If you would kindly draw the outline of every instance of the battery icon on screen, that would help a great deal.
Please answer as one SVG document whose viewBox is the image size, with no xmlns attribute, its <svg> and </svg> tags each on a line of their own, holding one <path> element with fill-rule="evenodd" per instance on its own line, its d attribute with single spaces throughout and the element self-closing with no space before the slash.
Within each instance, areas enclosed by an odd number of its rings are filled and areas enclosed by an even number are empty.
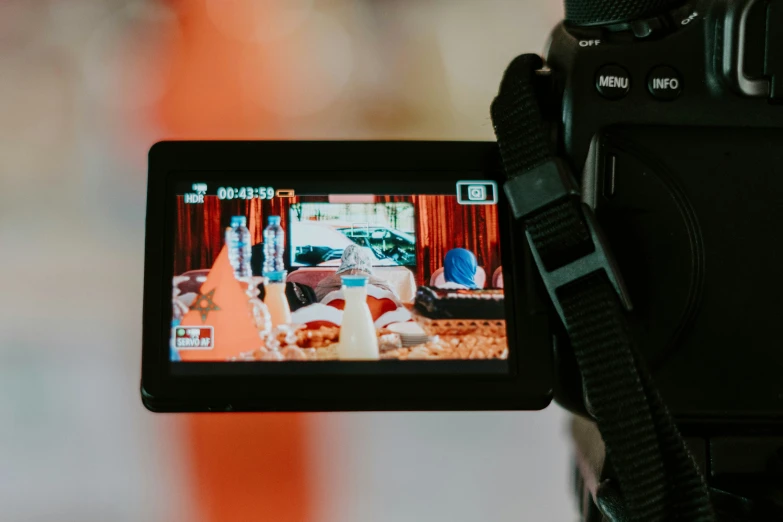
<svg viewBox="0 0 783 522">
<path fill-rule="evenodd" d="M 480 180 L 464 180 L 458 181 L 456 187 L 458 203 L 464 205 L 485 205 L 496 204 L 498 201 L 498 190 L 497 185 L 494 181 Z"/>
<path fill-rule="evenodd" d="M 276 194 L 277 197 L 282 198 L 291 198 L 295 197 L 295 190 L 293 189 L 277 189 Z"/>
</svg>

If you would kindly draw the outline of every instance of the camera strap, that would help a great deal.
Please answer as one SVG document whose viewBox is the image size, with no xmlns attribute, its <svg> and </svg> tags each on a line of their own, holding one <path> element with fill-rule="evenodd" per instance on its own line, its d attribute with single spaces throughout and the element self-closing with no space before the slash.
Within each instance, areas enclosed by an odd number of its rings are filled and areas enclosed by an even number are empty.
<svg viewBox="0 0 783 522">
<path fill-rule="evenodd" d="M 557 158 L 549 124 L 543 117 L 535 80 L 544 63 L 538 55 L 527 54 L 515 58 L 505 72 L 498 94 L 491 106 L 491 114 L 507 179 L 504 189 L 515 217 L 523 221 L 526 237 L 545 286 L 567 332 L 581 374 L 586 406 L 600 432 L 605 445 L 607 458 L 622 499 L 618 520 L 651 521 L 712 521 L 714 517 L 706 485 L 672 417 L 660 396 L 642 358 L 635 349 L 625 313 L 630 307 L 630 301 L 590 208 L 581 201 L 577 185 L 566 162 Z"/>
</svg>

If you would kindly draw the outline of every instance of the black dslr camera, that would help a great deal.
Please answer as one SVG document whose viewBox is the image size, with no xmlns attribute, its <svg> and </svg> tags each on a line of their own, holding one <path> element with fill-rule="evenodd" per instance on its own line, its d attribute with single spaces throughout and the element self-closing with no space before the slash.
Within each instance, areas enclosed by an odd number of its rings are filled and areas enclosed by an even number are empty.
<svg viewBox="0 0 783 522">
<path fill-rule="evenodd" d="M 700 1 L 566 1 L 566 21 L 554 29 L 544 59 L 524 55 L 511 63 L 491 111 L 499 143 L 439 142 L 161 142 L 150 150 L 145 277 L 142 402 L 153 411 L 266 411 L 539 409 L 553 398 L 577 415 L 573 428 L 580 466 L 577 483 L 585 520 L 668 519 L 637 508 L 647 491 L 653 504 L 687 481 L 679 462 L 694 461 L 702 474 L 679 501 L 681 520 L 712 520 L 707 509 L 687 502 L 709 487 L 715 509 L 749 519 L 776 519 L 783 511 L 783 344 L 780 338 L 783 249 L 778 247 L 783 208 L 783 0 Z M 664 463 L 650 473 L 681 477 L 676 486 L 634 475 L 634 461 L 658 461 Z M 649 426 L 650 445 L 662 448 L 650 458 L 626 440 L 640 426 Z"/>
<path fill-rule="evenodd" d="M 556 123 L 559 152 L 580 176 L 582 199 L 594 210 L 621 273 L 634 310 L 628 315 L 631 334 L 651 369 L 657 385 L 710 486 L 715 507 L 741 518 L 771 520 L 782 516 L 783 354 L 777 328 L 783 279 L 778 271 L 783 255 L 773 231 L 783 215 L 783 103 L 783 2 L 757 0 L 698 2 L 587 2 L 566 0 L 566 21 L 554 29 L 546 56 L 548 75 L 541 75 L 543 108 Z M 572 352 L 564 341 L 556 350 L 557 400 L 574 411 L 584 412 L 582 388 Z M 581 455 L 589 454 L 590 444 L 585 444 Z"/>
<path fill-rule="evenodd" d="M 624 13 L 605 7 L 613 2 L 566 2 L 569 21 L 555 28 L 546 60 L 558 105 L 560 147 L 575 172 L 581 172 L 582 194 L 603 227 L 633 303 L 632 321 L 637 342 L 656 373 L 656 381 L 673 413 L 683 420 L 717 419 L 742 421 L 780 419 L 783 408 L 783 346 L 778 340 L 779 295 L 783 288 L 779 271 L 783 258 L 774 229 L 783 215 L 783 176 L 783 36 L 783 6 L 774 1 L 697 2 L 668 10 L 664 2 L 639 2 L 638 12 Z"/>
</svg>

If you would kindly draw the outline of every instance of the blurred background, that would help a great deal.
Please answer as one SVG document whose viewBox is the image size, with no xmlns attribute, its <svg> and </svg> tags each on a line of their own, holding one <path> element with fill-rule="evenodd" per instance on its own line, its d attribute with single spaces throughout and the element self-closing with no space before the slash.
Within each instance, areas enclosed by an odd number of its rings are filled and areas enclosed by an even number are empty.
<svg viewBox="0 0 783 522">
<path fill-rule="evenodd" d="M 540 51 L 563 10 L 557 0 L 48 0 L 0 0 L 0 249 L 3 261 L 0 283 L 0 518 L 5 522 L 69 521 L 92 522 L 224 522 L 575 521 L 564 413 L 555 407 L 536 413 L 458 413 L 154 415 L 144 410 L 139 397 L 143 248 L 147 149 L 159 139 L 379 139 L 493 140 L 488 110 L 505 66 L 517 53 Z"/>
</svg>

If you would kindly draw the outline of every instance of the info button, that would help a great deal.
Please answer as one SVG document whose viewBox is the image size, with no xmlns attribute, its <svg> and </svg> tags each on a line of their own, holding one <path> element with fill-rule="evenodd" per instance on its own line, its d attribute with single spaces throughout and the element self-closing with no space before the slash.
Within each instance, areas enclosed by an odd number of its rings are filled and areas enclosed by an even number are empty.
<svg viewBox="0 0 783 522">
<path fill-rule="evenodd" d="M 625 69 L 617 65 L 605 65 L 599 69 L 596 78 L 596 90 L 604 97 L 611 100 L 615 100 L 623 98 L 630 91 L 630 75 Z"/>
<path fill-rule="evenodd" d="M 658 66 L 651 71 L 648 77 L 648 91 L 656 98 L 662 100 L 673 100 L 681 93 L 683 86 L 682 80 L 676 70 L 667 66 Z"/>
</svg>

